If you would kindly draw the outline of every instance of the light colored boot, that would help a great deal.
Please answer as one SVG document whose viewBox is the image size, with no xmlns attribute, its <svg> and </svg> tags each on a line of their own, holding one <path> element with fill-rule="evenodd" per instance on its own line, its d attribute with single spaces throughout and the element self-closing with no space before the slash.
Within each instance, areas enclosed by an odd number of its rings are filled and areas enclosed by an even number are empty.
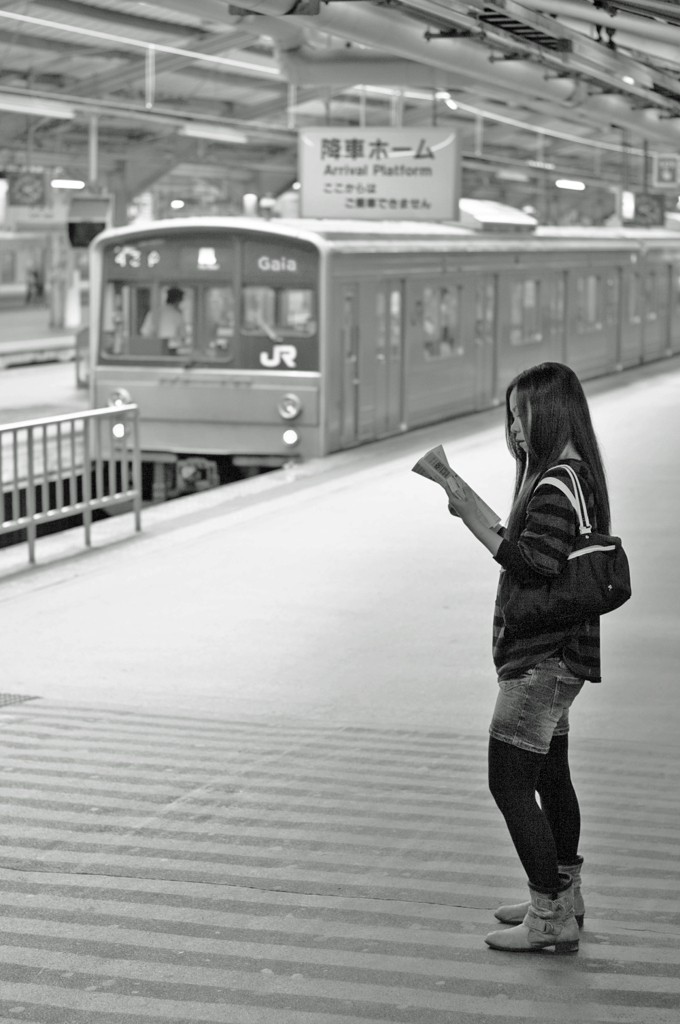
<svg viewBox="0 0 680 1024">
<path fill-rule="evenodd" d="M 583 863 L 583 857 L 577 857 L 577 863 L 570 865 L 559 865 L 559 871 L 570 874 L 573 880 L 574 900 L 574 914 L 579 927 L 583 927 L 585 912 L 585 908 L 581 890 L 581 870 Z M 498 908 L 494 915 L 501 923 L 514 925 L 522 923 L 531 905 L 530 900 L 516 905 L 505 905 Z"/>
<path fill-rule="evenodd" d="M 485 937 L 485 942 L 492 948 L 504 951 L 519 952 L 537 952 L 553 946 L 556 954 L 578 952 L 579 936 L 578 926 L 574 914 L 572 878 L 567 874 L 560 871 L 560 887 L 554 899 L 535 890 L 529 885 L 531 900 L 529 909 L 523 922 L 515 927 L 492 932 Z"/>
</svg>

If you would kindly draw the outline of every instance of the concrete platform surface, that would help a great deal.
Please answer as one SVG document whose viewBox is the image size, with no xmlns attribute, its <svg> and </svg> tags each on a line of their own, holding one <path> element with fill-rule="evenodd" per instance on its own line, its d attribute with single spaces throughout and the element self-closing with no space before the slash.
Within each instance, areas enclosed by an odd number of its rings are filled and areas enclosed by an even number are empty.
<svg viewBox="0 0 680 1024">
<path fill-rule="evenodd" d="M 496 925 L 492 909 L 526 894 L 522 873 L 485 782 L 486 737 L 424 728 L 363 727 L 165 714 L 162 708 L 128 712 L 38 701 L 1 711 L 0 793 L 4 804 L 0 872 L 0 1019 L 45 1024 L 367 1024 L 499 1024 L 504 1021 L 643 1024 L 677 1024 L 680 1007 L 680 902 L 678 898 L 678 768 L 673 748 L 605 741 L 576 743 L 574 775 L 583 803 L 586 919 L 577 955 L 508 955 L 487 948 L 482 937 Z"/>
<path fill-rule="evenodd" d="M 87 389 L 79 389 L 76 384 L 76 370 L 74 362 L 52 362 L 48 363 L 36 363 L 26 366 L 14 366 L 0 370 L 0 424 L 82 411 L 91 407 Z"/>
<path fill-rule="evenodd" d="M 523 876 L 501 818 L 485 789 L 486 734 L 496 688 L 490 654 L 490 623 L 498 566 L 447 512 L 442 491 L 409 471 L 419 454 L 442 441 L 454 467 L 504 516 L 508 508 L 513 475 L 497 410 L 147 510 L 143 535 L 134 538 L 128 516 L 95 525 L 95 551 L 81 552 L 80 531 L 38 541 L 39 568 L 22 570 L 17 549 L 0 551 L 4 692 L 38 699 L 1 709 L 0 786 L 3 806 L 0 1018 L 50 1024 L 217 1021 L 226 1024 L 451 1024 L 508 1020 L 676 1024 L 680 1016 L 680 869 L 678 865 L 678 699 L 680 366 L 677 360 L 590 385 L 591 409 L 608 461 L 614 522 L 632 561 L 634 599 L 603 622 L 603 684 L 584 688 L 572 717 L 573 772 L 582 801 L 587 917 L 580 953 L 573 957 L 503 955 L 484 947 L 497 903 L 523 897 Z"/>
</svg>

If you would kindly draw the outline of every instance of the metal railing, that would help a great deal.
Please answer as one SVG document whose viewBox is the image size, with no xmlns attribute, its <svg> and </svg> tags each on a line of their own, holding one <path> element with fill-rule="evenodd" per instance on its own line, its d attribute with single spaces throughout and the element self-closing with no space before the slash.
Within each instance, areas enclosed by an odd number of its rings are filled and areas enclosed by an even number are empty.
<svg viewBox="0 0 680 1024">
<path fill-rule="evenodd" d="M 35 563 L 35 545 L 39 526 L 69 517 L 82 514 L 86 545 L 91 547 L 91 528 L 94 511 L 132 502 L 136 531 L 141 531 L 141 469 L 138 406 L 129 404 L 52 417 L 0 425 L 0 479 L 2 483 L 2 507 L 0 535 L 26 529 L 30 563 Z"/>
</svg>

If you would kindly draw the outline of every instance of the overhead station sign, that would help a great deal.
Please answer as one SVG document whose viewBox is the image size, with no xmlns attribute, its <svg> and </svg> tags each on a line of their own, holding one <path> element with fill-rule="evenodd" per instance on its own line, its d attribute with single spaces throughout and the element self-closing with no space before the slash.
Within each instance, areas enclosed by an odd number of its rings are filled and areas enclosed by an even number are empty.
<svg viewBox="0 0 680 1024">
<path fill-rule="evenodd" d="M 652 188 L 666 188 L 677 190 L 680 186 L 680 155 L 676 154 L 654 154 L 653 163 Z"/>
<path fill-rule="evenodd" d="M 458 218 L 460 155 L 457 132 L 449 128 L 326 128 L 301 129 L 299 135 L 299 174 L 301 185 L 301 213 L 302 217 L 410 220 L 453 220 Z"/>
</svg>

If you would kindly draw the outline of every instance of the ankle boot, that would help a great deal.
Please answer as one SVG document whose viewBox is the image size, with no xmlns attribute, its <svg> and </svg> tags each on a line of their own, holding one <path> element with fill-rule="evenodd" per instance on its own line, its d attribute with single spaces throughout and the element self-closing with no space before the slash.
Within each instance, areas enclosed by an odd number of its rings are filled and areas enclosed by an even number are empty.
<svg viewBox="0 0 680 1024">
<path fill-rule="evenodd" d="M 573 883 L 570 874 L 560 872 L 560 887 L 557 892 L 549 895 L 537 891 L 529 884 L 531 899 L 529 909 L 522 923 L 514 927 L 493 932 L 485 937 L 485 942 L 494 949 L 518 952 L 537 952 L 553 946 L 556 954 L 577 952 L 579 945 L 578 925 L 574 916 L 573 891 Z"/>
<path fill-rule="evenodd" d="M 585 911 L 584 901 L 581 892 L 581 868 L 583 864 L 583 858 L 579 856 L 576 863 L 572 865 L 559 865 L 559 871 L 570 874 L 573 880 L 574 896 L 574 914 L 579 927 L 583 927 Z M 524 919 L 530 907 L 530 901 L 513 905 L 505 905 L 498 908 L 494 915 L 498 920 L 505 924 L 520 924 Z"/>
</svg>

